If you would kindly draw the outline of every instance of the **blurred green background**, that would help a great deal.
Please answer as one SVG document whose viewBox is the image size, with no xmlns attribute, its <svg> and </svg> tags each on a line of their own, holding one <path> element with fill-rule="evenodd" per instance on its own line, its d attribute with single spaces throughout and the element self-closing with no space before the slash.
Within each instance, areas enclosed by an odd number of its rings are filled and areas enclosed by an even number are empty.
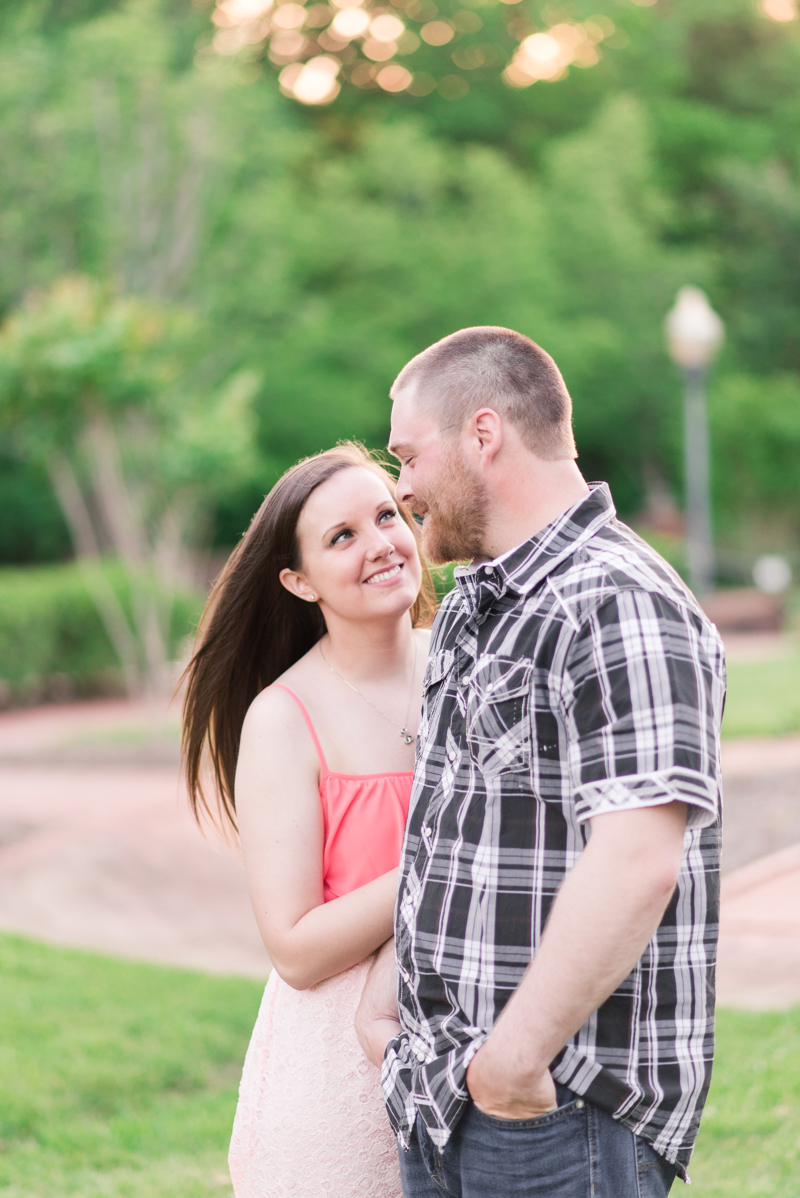
<svg viewBox="0 0 800 1198">
<path fill-rule="evenodd" d="M 665 352 L 662 321 L 680 285 L 701 285 L 726 322 L 727 340 L 710 385 L 714 510 L 720 584 L 746 583 L 756 554 L 779 551 L 800 568 L 800 27 L 795 0 L 520 0 L 439 0 L 438 14 L 456 30 L 452 44 L 419 47 L 401 61 L 438 89 L 425 96 L 356 87 L 345 78 L 333 104 L 303 106 L 281 91 L 267 41 L 216 53 L 213 0 L 5 0 L 0 6 L 0 574 L 2 610 L 9 570 L 70 559 L 80 538 L 67 493 L 83 490 L 85 521 L 94 521 L 94 543 L 81 552 L 125 561 L 132 631 L 111 642 L 129 691 L 162 667 L 142 660 L 142 591 L 166 584 L 171 599 L 158 607 L 162 658 L 171 655 L 177 633 L 174 596 L 201 598 L 203 552 L 233 546 L 270 484 L 297 458 L 350 436 L 380 448 L 387 439 L 389 383 L 407 358 L 461 325 L 498 322 L 526 332 L 555 355 L 573 395 L 580 464 L 587 477 L 609 481 L 621 516 L 635 522 L 682 506 L 681 380 Z M 521 38 L 561 20 L 606 30 L 596 63 L 523 88 L 509 87 L 500 74 Z M 58 693 L 65 671 L 57 652 L 50 663 L 0 666 L 5 702 Z M 83 576 L 108 628 L 122 621 L 118 585 Z M 69 675 L 75 694 L 111 687 L 111 675 L 85 666 Z M 105 466 L 116 454 L 129 505 L 120 516 Z M 422 21 L 438 10 L 429 0 L 403 0 Z M 50 572 L 29 581 L 38 594 L 63 576 Z M 125 523 L 139 527 L 139 546 L 125 546 Z M 157 519 L 174 516 L 171 551 Z M 178 563 L 178 550 L 191 550 L 193 567 Z"/>
<path fill-rule="evenodd" d="M 0 314 L 12 318 L 29 295 L 77 273 L 151 306 L 165 326 L 182 314 L 181 336 L 172 338 L 176 368 L 159 382 L 178 402 L 222 388 L 241 371 L 249 371 L 257 455 L 213 480 L 209 534 L 218 547 L 234 544 L 266 489 L 289 463 L 349 435 L 381 447 L 388 431 L 388 385 L 410 355 L 461 325 L 498 322 L 525 331 L 554 354 L 573 394 L 583 473 L 609 481 L 623 517 L 643 512 L 652 489 L 664 484 L 681 503 L 680 381 L 663 348 L 663 319 L 680 284 L 702 285 L 727 323 L 728 340 L 711 389 L 716 529 L 721 545 L 741 550 L 796 550 L 800 518 L 800 21 L 772 21 L 750 0 L 662 0 L 645 8 L 626 0 L 566 0 L 562 3 L 471 1 L 483 21 L 482 43 L 509 57 L 509 21 L 521 32 L 599 13 L 616 26 L 595 66 L 520 90 L 503 84 L 499 65 L 465 73 L 471 87 L 461 99 L 365 91 L 346 84 L 332 105 L 306 108 L 281 94 L 273 67 L 257 49 L 225 57 L 210 50 L 212 5 L 199 0 L 5 0 L 0 9 Z M 15 371 L 23 369 L 7 329 L 0 364 L 3 417 L 0 447 L 0 563 L 21 564 L 69 556 L 69 538 L 41 461 L 24 434 L 13 400 Z M 421 47 L 427 70 L 452 73 L 451 46 Z M 123 365 L 104 362 L 104 387 L 119 386 Z M 457 15 L 461 0 L 439 0 L 440 16 Z"/>
</svg>

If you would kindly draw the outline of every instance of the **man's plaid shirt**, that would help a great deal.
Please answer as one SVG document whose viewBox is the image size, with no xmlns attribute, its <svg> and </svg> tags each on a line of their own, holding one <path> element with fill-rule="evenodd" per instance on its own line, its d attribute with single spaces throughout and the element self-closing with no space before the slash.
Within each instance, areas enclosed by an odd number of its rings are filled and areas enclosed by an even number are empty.
<svg viewBox="0 0 800 1198">
<path fill-rule="evenodd" d="M 427 670 L 415 778 L 404 844 L 395 921 L 401 1032 L 387 1047 L 382 1076 L 390 1119 L 404 1145 L 418 1116 L 439 1148 L 445 1145 L 468 1099 L 465 1070 L 525 972 L 538 944 L 559 886 L 584 849 L 592 816 L 682 800 L 689 807 L 680 881 L 658 930 L 633 972 L 584 1024 L 550 1066 L 556 1080 L 610 1112 L 685 1174 L 709 1084 L 713 1047 L 714 969 L 718 924 L 720 821 L 719 731 L 725 695 L 724 655 L 717 633 L 676 574 L 655 552 L 616 519 L 609 490 L 602 484 L 538 535 L 494 563 L 456 571 L 457 588 L 446 597 L 435 624 Z"/>
</svg>

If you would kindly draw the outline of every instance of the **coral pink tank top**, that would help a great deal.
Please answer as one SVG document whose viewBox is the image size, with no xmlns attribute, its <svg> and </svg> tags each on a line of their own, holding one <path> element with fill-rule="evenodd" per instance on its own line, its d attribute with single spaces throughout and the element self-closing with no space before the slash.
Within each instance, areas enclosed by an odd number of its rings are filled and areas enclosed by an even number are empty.
<svg viewBox="0 0 800 1198">
<path fill-rule="evenodd" d="M 413 780 L 412 771 L 361 775 L 330 772 L 309 715 L 297 696 L 287 686 L 275 683 L 292 697 L 302 712 L 320 760 L 320 795 L 324 819 L 323 875 L 324 901 L 330 901 L 360 887 L 398 866 Z"/>
</svg>

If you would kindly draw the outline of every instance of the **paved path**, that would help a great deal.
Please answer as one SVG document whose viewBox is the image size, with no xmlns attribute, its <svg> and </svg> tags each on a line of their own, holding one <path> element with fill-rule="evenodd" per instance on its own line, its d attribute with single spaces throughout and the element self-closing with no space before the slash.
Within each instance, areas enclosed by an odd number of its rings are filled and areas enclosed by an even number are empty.
<svg viewBox="0 0 800 1198">
<path fill-rule="evenodd" d="M 722 758 L 724 785 L 724 822 L 723 873 L 727 874 L 757 859 L 800 841 L 800 737 L 752 738 L 722 742 Z"/>
<path fill-rule="evenodd" d="M 800 736 L 777 739 L 750 739 L 723 743 L 724 807 L 724 836 L 721 928 L 717 986 L 720 1003 L 754 1009 L 777 1009 L 800 1003 Z"/>
<path fill-rule="evenodd" d="M 119 700 L 0 713 L 0 926 L 50 941 L 215 971 L 265 976 L 269 965 L 251 912 L 238 855 L 212 838 L 202 838 L 190 816 L 177 773 L 176 712 L 164 717 L 151 738 L 147 709 Z M 725 833 L 722 930 L 717 994 L 721 1003 L 758 1008 L 780 1007 L 800 1002 L 800 737 L 724 742 Z"/>
<path fill-rule="evenodd" d="M 238 853 L 199 833 L 178 778 L 177 746 L 165 736 L 147 746 L 148 712 L 143 708 L 117 701 L 1 714 L 0 719 L 0 927 L 50 941 L 219 972 L 266 976 L 269 966 L 248 899 Z"/>
<path fill-rule="evenodd" d="M 800 844 L 796 844 L 722 877 L 722 911 L 717 983 L 718 999 L 721 1004 L 752 1009 L 779 1009 L 800 1004 Z"/>
</svg>

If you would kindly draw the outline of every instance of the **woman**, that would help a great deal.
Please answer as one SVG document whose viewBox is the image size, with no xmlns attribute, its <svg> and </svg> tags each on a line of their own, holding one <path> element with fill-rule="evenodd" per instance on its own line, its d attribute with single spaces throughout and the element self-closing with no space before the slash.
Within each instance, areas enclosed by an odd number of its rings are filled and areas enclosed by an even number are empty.
<svg viewBox="0 0 800 1198">
<path fill-rule="evenodd" d="M 210 763 L 218 807 L 228 825 L 238 829 L 253 909 L 273 966 L 244 1066 L 229 1158 L 236 1198 L 392 1198 L 401 1194 L 395 1144 L 384 1110 L 377 1069 L 366 1060 L 355 1038 L 353 1018 L 373 953 L 391 936 L 397 867 L 411 787 L 417 723 L 429 634 L 420 628 L 433 614 L 431 579 L 420 562 L 413 521 L 395 502 L 393 480 L 363 449 L 349 444 L 308 459 L 291 469 L 272 489 L 214 589 L 201 625 L 199 646 L 189 667 L 183 742 L 187 777 L 194 810 L 209 806 L 202 785 L 204 759 Z"/>
</svg>

